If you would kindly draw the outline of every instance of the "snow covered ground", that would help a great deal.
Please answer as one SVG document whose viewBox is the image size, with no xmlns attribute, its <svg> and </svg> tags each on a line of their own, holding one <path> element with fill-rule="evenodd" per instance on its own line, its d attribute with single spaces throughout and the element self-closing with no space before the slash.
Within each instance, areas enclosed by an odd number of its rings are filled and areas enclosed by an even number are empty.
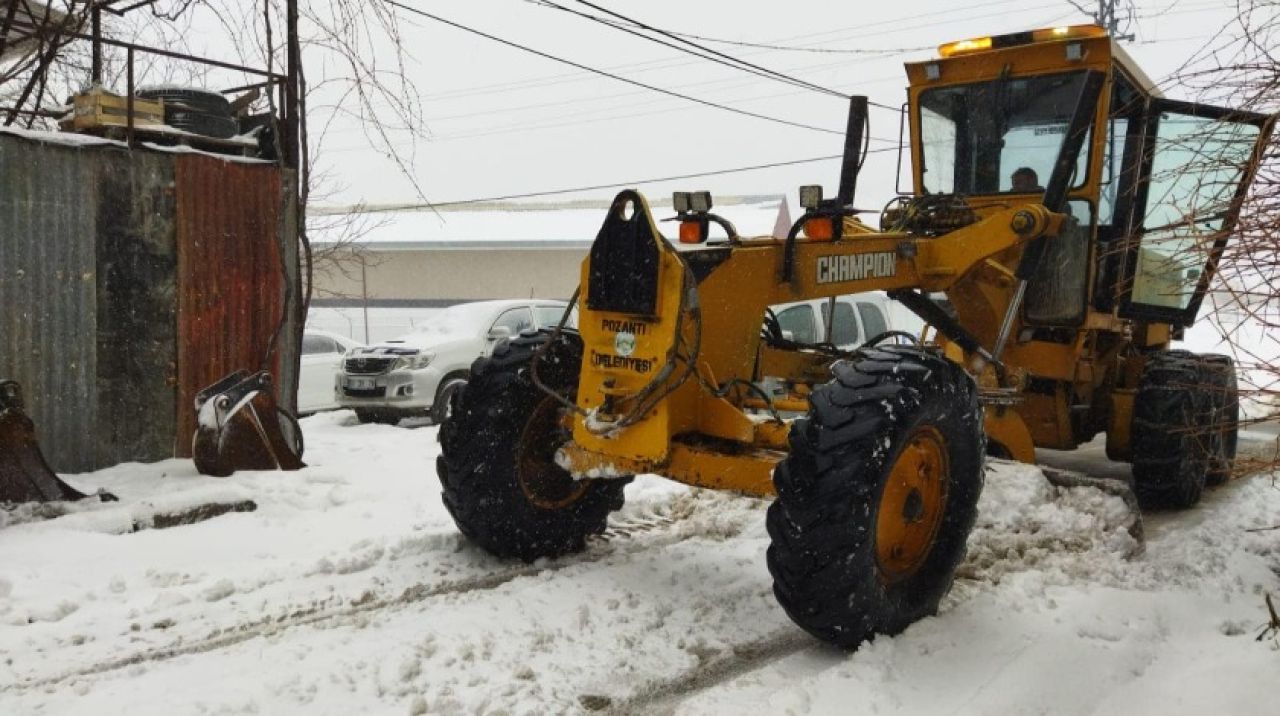
<svg viewBox="0 0 1280 716">
<path fill-rule="evenodd" d="M 108 487 L 124 500 L 55 519 L 0 529 L 0 714 L 447 713 L 1103 713 L 1274 713 L 1280 644 L 1253 640 L 1265 623 L 1264 592 L 1280 593 L 1280 530 L 1246 531 L 1280 525 L 1280 493 L 1264 475 L 1213 490 L 1197 512 L 1148 516 L 1145 554 L 1125 529 L 1123 503 L 1096 490 L 1052 488 L 1035 468 L 999 464 L 990 470 L 968 559 L 940 614 L 849 655 L 818 644 L 793 627 L 773 601 L 765 561 L 764 502 L 642 478 L 628 488 L 628 501 L 608 534 L 579 556 L 533 565 L 498 561 L 463 542 L 440 502 L 433 464 L 437 448 L 435 427 L 362 425 L 340 411 L 304 419 L 310 467 L 297 473 L 244 473 L 222 480 L 198 476 L 188 461 L 125 465 L 69 479 L 82 488 Z M 259 509 L 181 527 L 121 533 L 143 499 L 171 505 L 205 497 L 252 498 Z"/>
</svg>

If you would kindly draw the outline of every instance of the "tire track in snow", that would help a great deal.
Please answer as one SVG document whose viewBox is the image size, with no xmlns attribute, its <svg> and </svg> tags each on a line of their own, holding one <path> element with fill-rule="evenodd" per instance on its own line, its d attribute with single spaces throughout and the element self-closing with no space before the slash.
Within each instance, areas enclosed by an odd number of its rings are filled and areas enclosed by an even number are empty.
<svg viewBox="0 0 1280 716">
<path fill-rule="evenodd" d="M 640 514 L 619 516 L 602 535 L 589 538 L 587 550 L 579 554 L 562 557 L 552 562 L 522 565 L 465 578 L 410 586 L 395 595 L 376 595 L 369 591 L 351 601 L 320 603 L 218 629 L 206 637 L 143 650 L 129 655 L 67 670 L 52 676 L 21 681 L 0 687 L 0 693 L 18 693 L 51 686 L 75 679 L 105 674 L 144 664 L 165 662 L 182 656 L 202 654 L 227 648 L 261 637 L 269 637 L 294 628 L 333 622 L 340 625 L 366 618 L 370 615 L 440 597 L 492 590 L 520 578 L 629 555 L 649 549 L 666 547 L 706 535 L 695 529 L 666 534 L 662 532 L 689 517 L 691 509 L 674 509 L 668 504 L 655 504 Z M 650 539 L 636 540 L 659 532 Z"/>
<path fill-rule="evenodd" d="M 789 626 L 754 640 L 740 644 L 708 657 L 691 669 L 674 677 L 649 683 L 630 697 L 601 709 L 602 713 L 619 716 L 671 714 L 686 700 L 707 689 L 715 687 L 808 649 L 824 647 L 811 636 L 794 626 Z"/>
</svg>

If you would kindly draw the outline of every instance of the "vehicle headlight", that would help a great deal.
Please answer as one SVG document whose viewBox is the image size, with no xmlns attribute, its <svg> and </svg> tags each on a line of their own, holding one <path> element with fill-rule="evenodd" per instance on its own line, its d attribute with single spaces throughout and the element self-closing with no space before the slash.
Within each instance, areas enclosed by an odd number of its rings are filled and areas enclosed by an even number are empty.
<svg viewBox="0 0 1280 716">
<path fill-rule="evenodd" d="M 423 352 L 415 355 L 400 356 L 395 366 L 396 369 L 404 369 L 415 370 L 427 367 L 434 357 L 432 353 Z"/>
</svg>

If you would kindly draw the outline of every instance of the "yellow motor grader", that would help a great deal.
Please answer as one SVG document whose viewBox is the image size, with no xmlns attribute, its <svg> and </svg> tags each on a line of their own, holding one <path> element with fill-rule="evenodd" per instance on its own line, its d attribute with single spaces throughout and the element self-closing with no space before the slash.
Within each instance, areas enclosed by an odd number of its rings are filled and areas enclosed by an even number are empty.
<svg viewBox="0 0 1280 716">
<path fill-rule="evenodd" d="M 620 505 L 629 476 L 651 472 L 691 485 L 775 498 L 768 511 L 768 561 L 777 598 L 795 623 L 825 641 L 849 647 L 934 612 L 964 554 L 989 455 L 1034 463 L 1036 447 L 1071 449 L 1105 432 L 1109 457 L 1133 465 L 1133 488 L 1144 503 L 1189 508 L 1206 483 L 1225 480 L 1232 468 L 1239 408 L 1231 359 L 1170 349 L 1170 343 L 1195 320 L 1273 124 L 1271 117 L 1167 100 L 1100 27 L 1075 25 L 943 44 L 936 59 L 908 64 L 907 121 L 913 188 L 877 213 L 855 209 L 852 199 L 868 136 L 867 99 L 852 97 L 838 196 L 824 199 L 820 186 L 801 187 L 802 216 L 785 239 L 741 237 L 713 208 L 708 193 L 677 193 L 678 242 L 662 237 L 644 198 L 632 190 L 618 194 L 581 269 L 577 327 L 520 335 L 477 362 L 441 433 L 438 467 L 445 502 L 463 533 L 491 553 L 530 560 L 578 551 Z M 925 336 L 882 335 L 850 353 L 828 344 L 800 344 L 767 310 L 773 304 L 875 290 L 886 291 L 928 324 Z M 784 395 L 759 387 L 766 376 L 785 385 Z M 713 224 L 727 236 L 709 239 Z"/>
</svg>

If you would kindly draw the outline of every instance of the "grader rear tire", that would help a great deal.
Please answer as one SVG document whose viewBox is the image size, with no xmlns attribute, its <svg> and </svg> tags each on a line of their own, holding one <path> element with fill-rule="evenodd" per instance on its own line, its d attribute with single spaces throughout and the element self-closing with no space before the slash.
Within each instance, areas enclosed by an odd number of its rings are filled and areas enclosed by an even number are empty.
<svg viewBox="0 0 1280 716">
<path fill-rule="evenodd" d="M 1134 491 L 1143 507 L 1187 509 L 1199 502 L 1206 482 L 1210 453 L 1208 424 L 1212 413 L 1204 366 L 1199 357 L 1187 351 L 1170 350 L 1152 353 L 1147 357 L 1134 401 L 1131 435 Z"/>
<path fill-rule="evenodd" d="M 1240 409 L 1237 377 L 1233 359 L 1228 356 L 1216 354 L 1206 354 L 1201 356 L 1212 413 L 1209 428 L 1209 463 L 1206 475 L 1206 484 L 1212 486 L 1224 484 L 1231 476 L 1237 451 Z"/>
<path fill-rule="evenodd" d="M 983 482 L 985 439 L 974 383 L 961 368 L 939 356 L 917 348 L 894 346 L 861 351 L 855 360 L 837 362 L 832 368 L 835 379 L 813 391 L 809 416 L 794 423 L 790 438 L 791 451 L 773 475 L 779 496 L 768 510 L 767 525 L 772 542 L 767 557 L 777 599 L 795 623 L 821 640 L 850 649 L 877 634 L 896 634 L 922 617 L 935 613 L 965 552 Z"/>
<path fill-rule="evenodd" d="M 507 340 L 496 346 L 491 357 L 475 361 L 469 381 L 454 393 L 450 414 L 438 432 L 442 450 L 437 462 L 444 504 L 465 536 L 491 554 L 528 561 L 582 551 L 587 537 L 605 531 L 608 513 L 623 506 L 626 478 L 576 481 L 554 462 L 555 450 L 570 437 L 561 420 L 561 405 L 534 385 L 528 371 L 535 351 L 551 337 L 546 331 Z M 580 369 L 583 348 L 576 334 L 566 333 L 549 350 L 539 366 L 539 378 L 549 387 L 572 399 Z"/>
</svg>

